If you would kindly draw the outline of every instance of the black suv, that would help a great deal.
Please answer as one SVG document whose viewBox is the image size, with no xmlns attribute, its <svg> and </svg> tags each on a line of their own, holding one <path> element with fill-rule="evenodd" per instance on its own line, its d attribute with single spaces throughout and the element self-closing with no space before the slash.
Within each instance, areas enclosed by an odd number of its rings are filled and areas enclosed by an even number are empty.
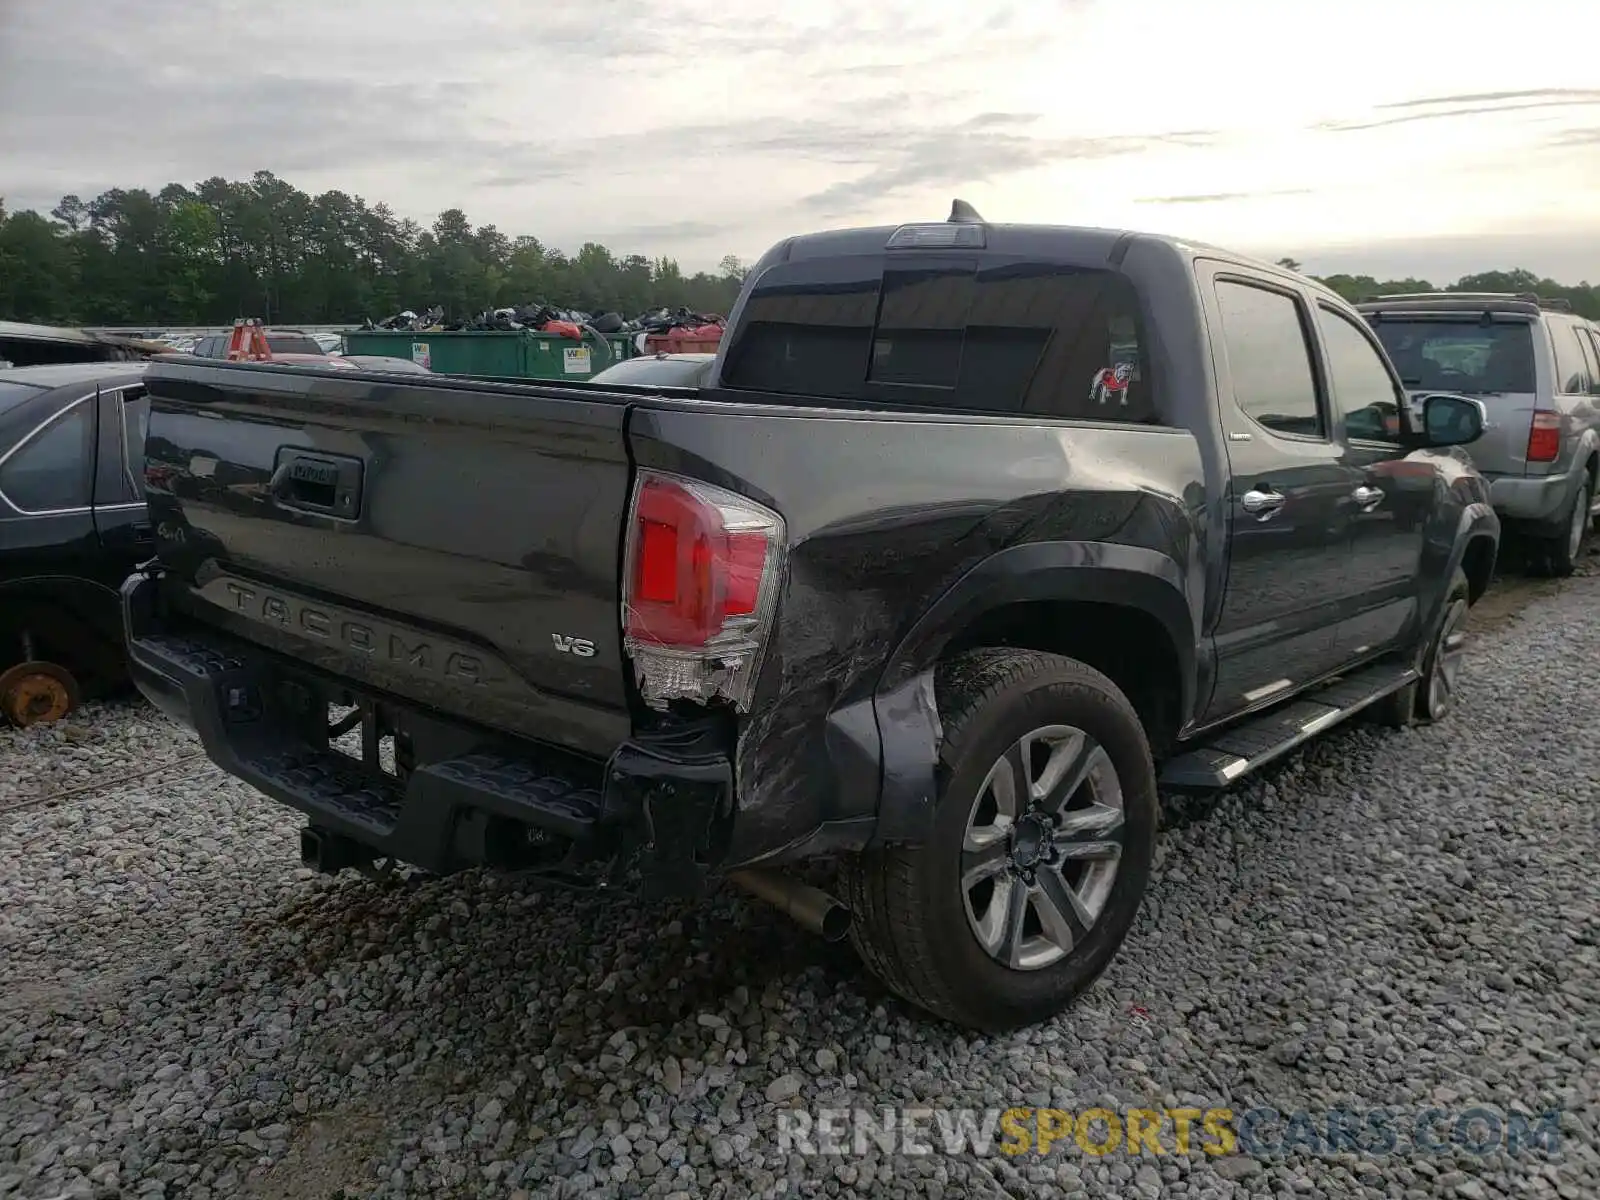
<svg viewBox="0 0 1600 1200">
<path fill-rule="evenodd" d="M 143 446 L 149 403 L 142 382 L 145 364 L 97 362 L 0 369 L 0 717 L 22 725 L 64 716 L 81 698 L 127 682 L 118 585 L 137 564 L 152 555 L 153 543 L 144 500 Z"/>
</svg>

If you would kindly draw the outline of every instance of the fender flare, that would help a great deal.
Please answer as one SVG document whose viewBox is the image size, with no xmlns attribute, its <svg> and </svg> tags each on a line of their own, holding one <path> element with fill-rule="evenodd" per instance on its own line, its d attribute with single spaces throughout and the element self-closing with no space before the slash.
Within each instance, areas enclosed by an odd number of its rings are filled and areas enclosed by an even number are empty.
<svg viewBox="0 0 1600 1200">
<path fill-rule="evenodd" d="M 1475 541 L 1487 540 L 1493 541 L 1497 557 L 1501 535 L 1501 521 L 1488 502 L 1475 502 L 1464 506 L 1458 523 L 1455 541 L 1450 554 L 1444 578 L 1447 582 L 1462 565 L 1471 544 Z M 1442 605 L 1446 588 L 1440 588 L 1438 602 L 1434 607 L 1434 616 Z"/>
<path fill-rule="evenodd" d="M 1585 429 L 1573 457 L 1573 464 L 1569 473 L 1575 489 L 1587 475 L 1587 462 L 1591 456 L 1600 457 L 1600 433 L 1593 427 Z"/>
<path fill-rule="evenodd" d="M 920 617 L 889 656 L 872 700 L 879 737 L 881 773 L 874 843 L 923 841 L 931 824 L 937 792 L 936 768 L 942 733 L 934 691 L 934 669 L 948 643 L 982 615 L 1011 604 L 1034 601 L 1087 601 L 1137 610 L 1155 619 L 1167 634 L 1179 659 L 1182 714 L 1194 711 L 1199 621 L 1183 584 L 1183 573 L 1176 560 L 1148 548 L 1100 542 L 1048 541 L 1008 547 L 979 562 L 945 591 Z"/>
</svg>

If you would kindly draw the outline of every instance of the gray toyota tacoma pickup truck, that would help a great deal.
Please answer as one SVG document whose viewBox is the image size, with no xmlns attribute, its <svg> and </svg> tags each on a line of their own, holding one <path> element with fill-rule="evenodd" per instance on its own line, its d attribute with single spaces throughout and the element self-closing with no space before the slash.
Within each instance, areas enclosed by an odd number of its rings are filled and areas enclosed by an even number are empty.
<svg viewBox="0 0 1600 1200">
<path fill-rule="evenodd" d="M 1157 787 L 1222 788 L 1357 712 L 1397 724 L 1440 719 L 1452 704 L 1468 606 L 1489 587 L 1500 526 L 1463 450 L 1484 428 L 1478 401 L 1438 394 L 1416 409 L 1361 316 L 1306 278 L 1212 248 L 1128 232 L 987 224 L 958 202 L 949 221 L 793 237 L 752 269 L 705 387 L 510 384 L 168 359 L 149 370 L 148 494 L 159 554 L 123 587 L 129 651 L 141 690 L 198 735 L 218 765 L 307 816 L 303 859 L 324 871 L 400 860 L 439 872 L 484 864 L 571 883 L 687 895 L 727 878 L 827 935 L 850 935 L 867 965 L 907 1000 L 967 1026 L 998 1030 L 1051 1017 L 1104 968 L 1131 925 L 1149 877 L 1158 824 Z M 840 883 L 825 892 L 796 878 L 795 866 L 835 859 Z"/>
</svg>

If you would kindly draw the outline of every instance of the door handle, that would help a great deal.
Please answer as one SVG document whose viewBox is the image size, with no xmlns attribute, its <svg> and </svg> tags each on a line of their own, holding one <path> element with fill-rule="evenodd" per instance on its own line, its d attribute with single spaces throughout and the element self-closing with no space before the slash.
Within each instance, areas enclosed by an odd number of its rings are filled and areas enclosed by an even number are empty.
<svg viewBox="0 0 1600 1200">
<path fill-rule="evenodd" d="M 1259 521 L 1270 520 L 1283 505 L 1285 498 L 1282 492 L 1274 492 L 1271 487 L 1254 487 L 1239 498 L 1239 502 L 1247 513 Z"/>
<path fill-rule="evenodd" d="M 1384 499 L 1384 494 L 1380 488 L 1363 485 L 1357 487 L 1352 493 L 1352 499 L 1360 506 L 1365 509 L 1375 508 Z"/>
<path fill-rule="evenodd" d="M 267 484 L 267 492 L 276 503 L 283 507 L 354 520 L 359 511 L 362 485 L 362 461 L 348 456 L 299 451 L 291 447 L 280 447 L 276 464 Z"/>
</svg>

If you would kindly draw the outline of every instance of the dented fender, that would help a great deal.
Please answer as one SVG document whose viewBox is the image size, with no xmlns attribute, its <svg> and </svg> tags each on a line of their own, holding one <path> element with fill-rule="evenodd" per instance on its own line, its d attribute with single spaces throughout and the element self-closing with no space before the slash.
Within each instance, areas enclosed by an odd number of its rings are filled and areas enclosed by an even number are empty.
<svg viewBox="0 0 1600 1200">
<path fill-rule="evenodd" d="M 1197 687 L 1198 601 L 1184 588 L 1184 574 L 1176 560 L 1149 548 L 1113 543 L 1050 540 L 1014 546 L 987 557 L 960 579 L 919 619 L 888 660 L 873 701 L 880 742 L 882 770 L 874 843 L 918 843 L 931 827 L 937 793 L 937 765 L 943 735 L 933 677 L 945 647 L 976 620 L 1003 606 L 1034 601 L 1087 601 L 1135 609 L 1155 618 L 1170 638 L 1180 666 L 1181 721 L 1195 712 Z"/>
</svg>

